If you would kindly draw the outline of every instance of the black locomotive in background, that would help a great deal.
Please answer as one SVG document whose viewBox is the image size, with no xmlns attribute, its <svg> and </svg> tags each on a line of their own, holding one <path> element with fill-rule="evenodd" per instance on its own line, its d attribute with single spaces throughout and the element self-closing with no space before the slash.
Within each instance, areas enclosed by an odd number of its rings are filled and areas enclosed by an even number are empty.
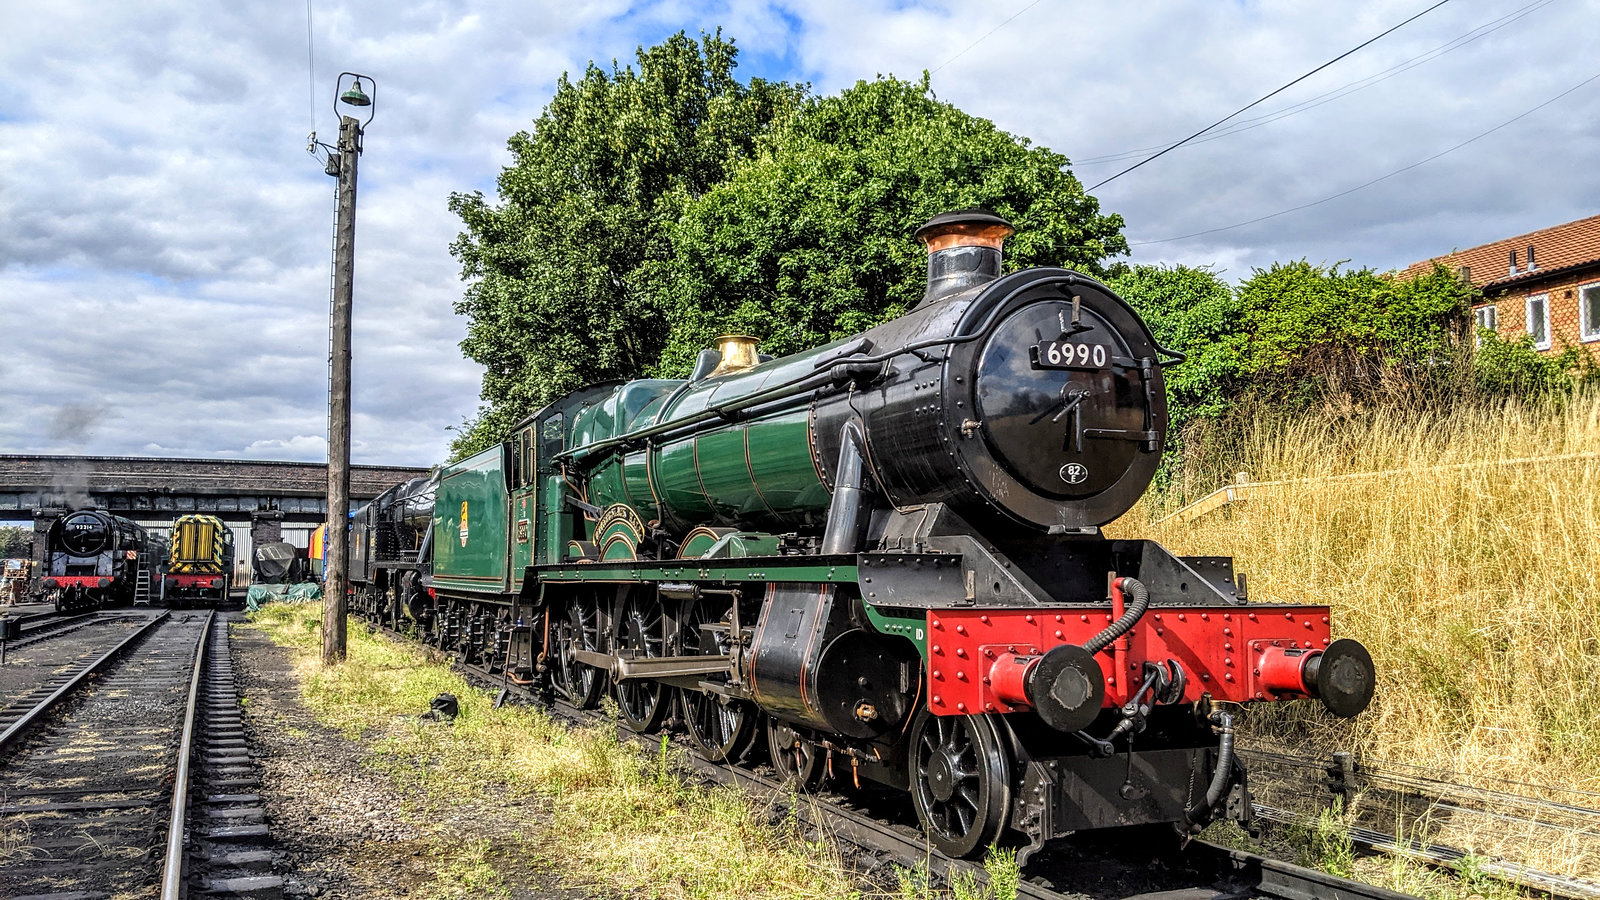
<svg viewBox="0 0 1600 900">
<path fill-rule="evenodd" d="M 156 589 L 168 550 L 166 541 L 130 520 L 99 509 L 77 509 L 58 518 L 47 531 L 41 583 L 47 595 L 60 611 L 98 608 L 102 606 L 147 601 Z"/>
<path fill-rule="evenodd" d="M 518 425 L 502 444 L 441 469 L 431 490 L 432 525 L 407 558 L 379 539 L 407 516 L 401 487 L 357 524 L 356 610 L 394 624 L 403 617 L 421 638 L 506 678 L 590 706 L 609 690 L 624 724 L 642 733 L 681 726 L 708 759 L 740 761 L 759 751 L 785 777 L 810 787 L 829 776 L 904 790 L 935 847 L 955 857 L 1002 841 L 1031 852 L 1075 830 L 1167 824 L 1192 833 L 1221 814 L 1248 817 L 1252 803 L 1233 745 L 1236 717 L 1247 705 L 1317 697 L 1334 715 L 1353 716 L 1370 702 L 1375 682 L 1370 656 L 1355 641 L 1333 639 L 1330 609 L 1308 597 L 1292 603 L 1253 603 L 1227 557 L 1177 557 L 1149 540 L 1111 540 L 1100 531 L 1141 498 L 1159 466 L 1168 426 L 1163 369 L 1182 358 L 1163 350 L 1133 308 L 1093 277 L 1043 267 L 1001 274 L 1001 246 L 1013 228 L 992 213 L 971 210 L 937 216 L 917 233 L 929 250 L 927 294 L 902 317 L 846 339 L 778 360 L 760 357 L 752 340 L 731 336 L 703 354 L 689 379 L 600 384 L 560 398 Z"/>
<path fill-rule="evenodd" d="M 414 479 L 393 485 L 351 515 L 350 526 L 348 580 L 360 608 L 370 611 L 391 627 L 399 628 L 418 598 L 430 601 L 434 505 L 438 482 L 436 473 L 430 477 Z"/>
</svg>

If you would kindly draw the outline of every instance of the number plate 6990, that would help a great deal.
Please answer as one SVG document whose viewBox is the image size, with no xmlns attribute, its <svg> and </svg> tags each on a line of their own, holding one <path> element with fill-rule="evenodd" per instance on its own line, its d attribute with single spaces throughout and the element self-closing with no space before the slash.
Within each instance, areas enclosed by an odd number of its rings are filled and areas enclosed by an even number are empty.
<svg viewBox="0 0 1600 900">
<path fill-rule="evenodd" d="M 1048 341 L 1033 346 L 1031 355 L 1038 366 L 1047 368 L 1100 369 L 1107 367 L 1111 358 L 1109 348 L 1105 345 L 1063 341 Z"/>
</svg>

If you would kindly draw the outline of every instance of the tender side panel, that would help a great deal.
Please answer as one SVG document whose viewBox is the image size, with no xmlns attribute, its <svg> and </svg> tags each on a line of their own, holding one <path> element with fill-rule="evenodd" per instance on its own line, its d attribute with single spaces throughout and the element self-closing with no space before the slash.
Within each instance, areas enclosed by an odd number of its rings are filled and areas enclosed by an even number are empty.
<svg viewBox="0 0 1600 900">
<path fill-rule="evenodd" d="M 435 589 L 499 594 L 508 591 L 508 525 L 510 518 L 507 490 L 505 447 L 498 444 L 443 471 L 436 497 L 434 521 L 434 585 Z"/>
</svg>

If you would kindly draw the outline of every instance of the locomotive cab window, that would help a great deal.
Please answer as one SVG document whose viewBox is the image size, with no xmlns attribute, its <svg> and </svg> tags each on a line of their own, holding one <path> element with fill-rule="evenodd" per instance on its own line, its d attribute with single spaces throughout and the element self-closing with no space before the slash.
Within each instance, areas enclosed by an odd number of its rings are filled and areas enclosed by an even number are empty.
<svg viewBox="0 0 1600 900">
<path fill-rule="evenodd" d="M 534 446 L 534 436 L 533 429 L 531 426 L 523 430 L 520 441 L 521 449 L 520 468 L 524 484 L 533 484 L 535 479 L 535 466 L 536 456 Z"/>
<path fill-rule="evenodd" d="M 541 456 L 547 459 L 563 450 L 564 436 L 564 413 L 557 412 L 545 419 L 540 425 L 540 442 Z"/>
</svg>

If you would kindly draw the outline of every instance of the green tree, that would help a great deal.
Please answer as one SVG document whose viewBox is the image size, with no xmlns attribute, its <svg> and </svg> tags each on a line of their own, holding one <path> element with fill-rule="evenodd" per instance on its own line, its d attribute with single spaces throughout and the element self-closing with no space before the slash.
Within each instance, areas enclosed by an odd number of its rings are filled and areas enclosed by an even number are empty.
<svg viewBox="0 0 1600 900">
<path fill-rule="evenodd" d="M 1239 304 L 1234 292 L 1216 273 L 1204 267 L 1139 265 L 1124 269 L 1109 280 L 1108 285 L 1140 313 L 1161 345 L 1186 355 L 1185 361 L 1165 370 L 1171 428 L 1174 433 L 1195 417 L 1216 418 L 1231 408 L 1242 373 L 1245 338 L 1239 328 Z"/>
<path fill-rule="evenodd" d="M 0 559 L 11 558 L 28 558 L 31 554 L 34 534 L 32 528 L 7 526 L 0 526 Z"/>
<path fill-rule="evenodd" d="M 673 256 L 661 258 L 655 280 L 661 292 L 658 307 L 668 310 L 671 333 L 655 375 L 685 377 L 699 351 L 721 333 L 745 330 L 765 339 L 763 350 L 782 355 L 855 333 L 901 314 L 924 291 L 924 250 L 910 237 L 915 228 L 937 212 L 972 206 L 991 208 L 1019 227 L 1006 249 L 1006 269 L 1057 264 L 1100 275 L 1105 258 L 1127 252 L 1120 215 L 1100 215 L 1098 203 L 1067 169 L 1068 159 L 934 98 L 925 77 L 920 84 L 888 78 L 860 82 L 837 95 L 809 100 L 798 114 L 768 135 L 759 155 L 736 162 L 728 178 L 688 204 L 672 232 Z"/>
<path fill-rule="evenodd" d="M 449 205 L 466 227 L 451 248 L 469 285 L 455 310 L 469 319 L 463 352 L 485 367 L 479 416 L 466 424 L 451 449 L 457 458 L 495 442 L 519 418 L 560 394 L 596 381 L 637 376 L 658 359 L 667 336 L 666 317 L 646 277 L 671 255 L 669 228 L 683 206 L 722 180 L 729 163 L 754 151 L 758 137 L 797 108 L 805 92 L 804 86 L 733 78 L 738 50 L 718 32 L 695 40 L 682 33 L 637 54 L 637 68 L 613 66 L 609 72 L 591 64 L 578 82 L 562 76 L 554 97 L 529 131 L 519 132 L 508 141 L 514 161 L 499 176 L 497 206 L 478 192 L 453 194 Z"/>
</svg>

